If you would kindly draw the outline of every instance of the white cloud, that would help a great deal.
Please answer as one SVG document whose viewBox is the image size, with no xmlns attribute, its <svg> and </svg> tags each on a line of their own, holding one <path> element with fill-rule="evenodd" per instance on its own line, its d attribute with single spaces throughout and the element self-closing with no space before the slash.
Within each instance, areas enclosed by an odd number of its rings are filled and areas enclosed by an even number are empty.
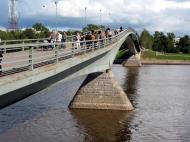
<svg viewBox="0 0 190 142">
<path fill-rule="evenodd" d="M 87 7 L 87 17 L 88 21 L 94 22 L 95 24 L 99 24 L 100 20 L 100 8 L 102 11 L 102 23 L 109 25 L 114 25 L 118 26 L 122 25 L 126 26 L 129 25 L 136 28 L 146 28 L 153 31 L 156 30 L 161 30 L 169 32 L 189 32 L 190 26 L 190 1 L 186 0 L 103 0 L 63 0 L 59 1 L 58 8 L 58 15 L 63 18 L 72 18 L 73 22 L 78 22 L 73 19 L 84 19 L 84 7 Z M 40 0 L 42 1 L 35 0 L 31 1 L 25 0 L 21 0 L 25 2 L 20 3 L 21 11 L 21 17 L 46 17 L 48 16 L 55 17 L 55 5 L 52 0 Z M 80 24 L 85 22 L 78 21 Z M 48 19 L 49 21 L 52 19 Z M 45 5 L 45 7 L 42 6 Z M 70 26 L 66 25 L 68 27 Z M 81 25 L 78 26 L 81 27 Z"/>
</svg>

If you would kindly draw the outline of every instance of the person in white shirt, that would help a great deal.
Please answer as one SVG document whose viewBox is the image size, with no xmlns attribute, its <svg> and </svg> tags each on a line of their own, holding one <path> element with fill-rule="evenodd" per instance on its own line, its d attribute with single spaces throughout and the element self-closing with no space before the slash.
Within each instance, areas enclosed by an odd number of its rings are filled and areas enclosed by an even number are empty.
<svg viewBox="0 0 190 142">
<path fill-rule="evenodd" d="M 57 42 L 61 43 L 62 39 L 62 34 L 59 32 L 57 32 L 56 37 L 56 42 Z"/>
<path fill-rule="evenodd" d="M 78 32 L 76 36 L 76 44 L 78 50 L 80 48 L 80 44 L 81 36 L 79 32 Z"/>
<path fill-rule="evenodd" d="M 56 37 L 56 42 L 59 43 L 58 47 L 61 48 L 62 36 L 63 35 L 59 32 L 57 32 Z"/>
</svg>

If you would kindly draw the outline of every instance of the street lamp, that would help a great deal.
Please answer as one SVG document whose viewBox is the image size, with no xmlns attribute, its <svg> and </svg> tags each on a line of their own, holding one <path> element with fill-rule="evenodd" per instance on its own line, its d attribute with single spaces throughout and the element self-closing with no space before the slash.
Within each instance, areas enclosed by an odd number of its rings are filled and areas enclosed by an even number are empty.
<svg viewBox="0 0 190 142">
<path fill-rule="evenodd" d="M 87 7 L 85 7 L 85 28 L 87 25 L 87 21 L 86 17 L 87 15 L 86 10 L 87 12 Z"/>
<path fill-rule="evenodd" d="M 111 19 L 111 13 L 109 11 L 108 15 L 110 21 Z"/>
<path fill-rule="evenodd" d="M 54 2 L 56 6 L 56 32 L 57 32 L 58 20 L 57 22 L 58 18 L 57 19 L 58 15 L 58 1 L 54 1 Z"/>
<path fill-rule="evenodd" d="M 101 16 L 102 10 L 100 8 L 100 28 L 102 24 L 102 14 Z"/>
</svg>

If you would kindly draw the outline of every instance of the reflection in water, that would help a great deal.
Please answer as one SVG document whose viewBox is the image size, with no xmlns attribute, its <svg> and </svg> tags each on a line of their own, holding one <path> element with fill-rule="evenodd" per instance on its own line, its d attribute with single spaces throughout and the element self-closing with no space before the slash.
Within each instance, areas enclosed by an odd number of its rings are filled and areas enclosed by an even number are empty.
<svg viewBox="0 0 190 142">
<path fill-rule="evenodd" d="M 127 70 L 127 75 L 125 81 L 124 85 L 123 83 L 123 88 L 130 100 L 134 107 L 136 106 L 135 102 L 137 102 L 136 100 L 138 96 L 137 90 L 138 92 L 138 81 L 139 71 L 139 67 L 129 67 Z"/>
<path fill-rule="evenodd" d="M 138 79 L 139 67 L 135 67 L 123 68 L 123 73 L 125 74 L 120 74 L 118 70 L 118 66 L 120 68 L 122 67 L 120 66 L 115 65 L 113 69 L 114 73 L 118 76 L 115 77 L 122 79 L 121 78 L 125 81 L 121 84 L 122 86 L 122 87 L 126 93 L 128 97 L 135 108 L 135 103 L 138 95 L 137 93 L 138 83 Z M 122 142 L 124 142 L 132 140 L 132 134 L 131 127 L 134 127 L 132 126 L 131 125 L 131 120 L 132 120 L 134 115 L 134 111 L 129 112 L 131 113 L 127 112 L 128 116 L 129 114 L 130 119 L 123 118 L 120 124 L 119 130 L 118 130 L 116 135 L 117 137 L 117 141 Z M 120 80 L 117 81 L 121 82 Z M 139 126 L 134 126 L 137 127 Z"/>
<path fill-rule="evenodd" d="M 130 129 L 129 131 L 128 127 L 123 128 L 123 124 L 125 119 L 125 125 L 127 125 L 131 118 L 131 114 L 130 112 L 122 111 L 114 111 L 106 110 L 108 111 L 96 110 L 91 110 L 75 109 L 77 110 L 72 110 L 72 113 L 77 121 L 78 125 L 79 126 L 81 130 L 85 131 L 85 140 L 83 141 L 88 142 L 92 141 L 95 142 L 105 142 L 114 141 L 112 142 L 120 141 L 124 140 L 122 141 L 130 140 L 131 138 L 129 134 L 128 136 L 128 132 L 130 135 Z M 123 133 L 125 136 L 124 138 L 122 135 Z M 118 131 L 120 133 L 115 133 Z"/>
</svg>

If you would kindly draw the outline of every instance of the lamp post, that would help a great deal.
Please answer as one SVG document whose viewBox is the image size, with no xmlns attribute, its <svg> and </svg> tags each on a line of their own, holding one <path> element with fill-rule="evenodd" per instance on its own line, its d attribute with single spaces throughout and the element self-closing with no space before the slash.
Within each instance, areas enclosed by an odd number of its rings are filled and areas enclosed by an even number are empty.
<svg viewBox="0 0 190 142">
<path fill-rule="evenodd" d="M 102 16 L 101 13 L 102 15 L 102 10 L 100 8 L 100 28 L 102 24 Z"/>
<path fill-rule="evenodd" d="M 58 18 L 58 1 L 54 1 L 54 2 L 56 6 L 56 32 L 57 32 L 58 20 L 57 22 Z"/>
<path fill-rule="evenodd" d="M 109 11 L 108 15 L 110 20 L 111 20 L 111 13 Z M 111 27 L 111 21 L 110 23 L 110 29 Z"/>
<path fill-rule="evenodd" d="M 87 25 L 87 18 L 86 20 L 87 12 L 87 7 L 85 7 L 85 28 Z"/>
</svg>

